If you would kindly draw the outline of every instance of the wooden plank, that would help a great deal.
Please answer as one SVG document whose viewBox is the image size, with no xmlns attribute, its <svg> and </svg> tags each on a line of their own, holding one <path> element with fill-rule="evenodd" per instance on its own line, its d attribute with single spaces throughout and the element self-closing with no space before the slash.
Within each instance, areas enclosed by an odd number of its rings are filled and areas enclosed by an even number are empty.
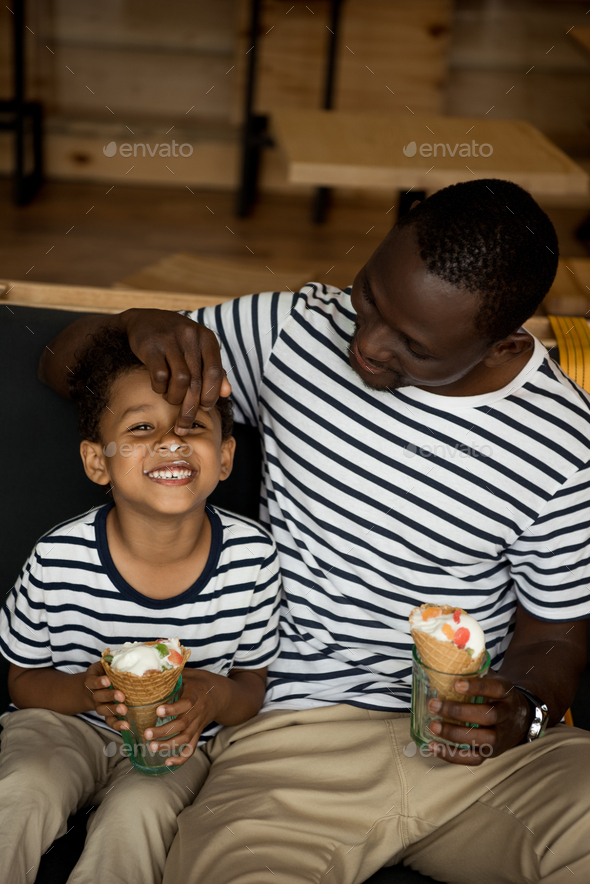
<svg viewBox="0 0 590 884">
<path fill-rule="evenodd" d="M 63 45 L 101 45 L 105 47 L 153 47 L 161 50 L 181 51 L 187 49 L 209 53 L 228 54 L 234 52 L 235 36 L 235 3 L 231 0 L 174 0 L 173 4 L 162 4 L 160 0 L 125 0 L 124 4 L 117 2 L 89 3 L 78 0 L 53 0 L 52 35 L 56 43 Z"/>
<path fill-rule="evenodd" d="M 361 114 L 341 111 L 285 110 L 273 112 L 272 124 L 274 135 L 288 162 L 290 181 L 316 185 L 403 188 L 415 187 L 432 191 L 459 181 L 490 177 L 507 178 L 536 194 L 579 194 L 588 192 L 588 174 L 530 124 L 523 121 L 499 121 L 475 118 L 438 117 L 433 115 Z M 415 156 L 404 156 L 403 147 L 410 144 L 416 148 Z M 478 152 L 481 145 L 490 156 L 470 156 L 474 148 Z M 449 145 L 453 156 L 448 155 L 445 145 Z M 432 145 L 430 156 L 427 145 Z M 421 154 L 423 144 L 426 155 Z"/>
<path fill-rule="evenodd" d="M 187 253 L 179 253 L 165 258 L 124 278 L 121 283 L 134 288 L 164 290 L 172 292 L 189 292 L 198 293 L 204 291 L 224 297 L 237 297 L 244 294 L 270 290 L 297 291 L 306 283 L 325 275 L 325 271 L 310 262 L 280 261 L 268 258 L 268 266 L 260 259 L 252 256 L 251 260 L 219 259 L 199 256 Z"/>
<path fill-rule="evenodd" d="M 36 306 L 46 308 L 95 313 L 117 313 L 132 308 L 150 308 L 172 310 L 194 310 L 224 301 L 229 299 L 221 295 L 189 294 L 181 295 L 164 291 L 158 292 L 152 291 L 120 290 L 94 287 L 31 283 L 15 280 L 0 280 L 0 305 L 9 310 L 12 305 L 21 306 Z"/>
<path fill-rule="evenodd" d="M 41 95 L 48 113 L 97 116 L 107 120 L 122 114 L 136 118 L 148 118 L 170 121 L 162 130 L 162 137 L 174 122 L 184 122 L 188 111 L 194 117 L 228 120 L 233 100 L 234 81 L 232 72 L 226 77 L 226 72 L 232 65 L 232 58 L 212 55 L 163 54 L 152 51 L 70 46 L 55 46 L 52 77 L 45 82 Z"/>
<path fill-rule="evenodd" d="M 46 140 L 46 172 L 50 177 L 110 181 L 123 181 L 127 184 L 161 184 L 169 186 L 188 186 L 192 188 L 202 186 L 232 188 L 237 184 L 238 152 L 238 141 L 219 138 L 208 140 L 187 141 L 193 149 L 192 156 L 174 157 L 160 156 L 159 149 L 152 158 L 147 150 L 137 146 L 136 156 L 124 157 L 117 151 L 122 144 L 149 144 L 153 152 L 160 142 L 172 145 L 172 132 L 167 137 L 163 132 L 144 133 L 141 138 L 120 139 L 116 140 L 117 153 L 111 157 L 105 156 L 103 149 L 108 142 L 99 136 L 86 136 L 67 131 L 48 134 Z M 7 152 L 5 163 L 11 162 Z"/>
<path fill-rule="evenodd" d="M 406 104 L 417 110 L 442 111 L 442 93 L 446 72 L 446 53 L 451 11 L 450 0 L 415 0 L 411 3 L 394 3 L 389 0 L 348 0 L 342 7 L 334 100 L 336 107 L 351 110 L 404 108 Z M 258 73 L 255 104 L 257 113 L 268 113 L 280 108 L 306 108 L 321 107 L 329 33 L 331 3 L 326 0 L 311 0 L 307 3 L 279 3 L 274 0 L 262 0 Z M 239 0 L 239 41 L 236 59 L 237 79 L 237 119 L 241 114 L 240 97 L 245 83 L 249 34 L 250 0 Z"/>
<path fill-rule="evenodd" d="M 525 119 L 541 131 L 561 148 L 569 153 L 586 155 L 588 147 L 588 104 L 590 72 L 568 71 L 553 72 L 534 69 L 527 77 L 527 60 L 523 60 L 520 70 L 455 70 L 450 73 L 448 83 L 446 112 L 451 115 L 464 116 L 483 116 L 493 109 L 489 115 L 491 119 Z"/>
<path fill-rule="evenodd" d="M 195 189 L 202 187 L 229 190 L 237 186 L 239 178 L 240 148 L 235 128 L 227 126 L 201 126 L 200 131 L 176 129 L 166 137 L 161 127 L 143 125 L 137 132 L 136 139 L 119 127 L 88 120 L 79 121 L 50 117 L 46 120 L 45 151 L 45 170 L 48 178 L 84 181 L 119 182 L 132 185 L 145 184 Z M 284 163 L 277 149 L 263 152 L 259 185 L 261 191 L 302 192 L 302 186 L 288 182 Z M 193 147 L 193 156 L 181 158 L 150 156 L 147 150 L 144 158 L 142 148 L 138 146 L 135 157 L 124 158 L 117 152 L 113 157 L 106 157 L 102 150 L 114 139 L 118 147 L 125 143 L 149 144 L 152 150 L 161 142 L 172 144 L 173 133 L 177 144 L 188 143 Z M 0 133 L 0 173 L 11 173 L 13 166 L 13 144 L 9 133 Z"/>
<path fill-rule="evenodd" d="M 42 99 L 46 111 L 75 114 L 79 117 L 101 115 L 112 118 L 107 106 L 116 114 L 126 114 L 125 124 L 139 117 L 170 121 L 162 132 L 191 108 L 193 116 L 199 113 L 208 118 L 228 119 L 234 100 L 235 81 L 233 73 L 225 74 L 233 64 L 236 41 L 235 5 L 233 0 L 174 0 L 173 8 L 154 0 L 116 0 L 99 4 L 81 3 L 76 0 L 56 0 L 49 4 L 27 4 L 27 25 L 36 33 L 26 30 L 27 96 Z M 6 8 L 0 11 L 0 94 L 7 95 L 12 91 L 11 50 L 11 33 L 13 17 Z"/>
<path fill-rule="evenodd" d="M 587 116 L 590 75 L 590 58 L 573 41 L 574 35 L 588 22 L 587 7 L 573 2 L 517 3 L 512 0 L 494 0 L 493 8 L 487 4 L 461 1 L 455 5 L 449 63 L 446 113 L 461 116 L 483 115 L 487 113 L 495 119 L 526 119 L 567 152 L 582 155 L 587 152 L 588 140 Z"/>
<path fill-rule="evenodd" d="M 393 3 L 389 0 L 347 0 L 343 7 L 335 107 L 339 110 L 364 111 L 378 111 L 405 110 L 407 105 L 416 113 L 442 113 L 444 104 L 444 87 L 447 75 L 452 3 L 445 0 L 414 0 L 410 3 Z"/>
</svg>

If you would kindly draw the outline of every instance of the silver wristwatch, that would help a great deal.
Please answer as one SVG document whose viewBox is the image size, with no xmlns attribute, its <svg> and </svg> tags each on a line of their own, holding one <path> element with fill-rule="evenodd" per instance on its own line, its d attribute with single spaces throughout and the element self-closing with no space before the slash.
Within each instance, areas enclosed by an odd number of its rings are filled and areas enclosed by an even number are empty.
<svg viewBox="0 0 590 884">
<path fill-rule="evenodd" d="M 514 687 L 523 695 L 528 702 L 531 709 L 531 721 L 525 739 L 526 742 L 530 742 L 539 738 L 544 734 L 548 724 L 549 712 L 547 705 L 539 698 L 531 692 L 521 686 L 515 685 Z"/>
</svg>

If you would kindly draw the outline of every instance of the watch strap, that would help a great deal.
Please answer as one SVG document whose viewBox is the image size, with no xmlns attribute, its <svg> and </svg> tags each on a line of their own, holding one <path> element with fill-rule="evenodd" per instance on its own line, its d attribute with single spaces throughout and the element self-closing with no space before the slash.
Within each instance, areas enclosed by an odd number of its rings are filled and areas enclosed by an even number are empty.
<svg viewBox="0 0 590 884">
<path fill-rule="evenodd" d="M 530 742 L 539 738 L 544 734 L 547 724 L 549 713 L 547 705 L 537 696 L 526 688 L 518 685 L 513 685 L 525 698 L 528 702 L 531 710 L 531 717 L 525 739 L 526 742 Z"/>
</svg>

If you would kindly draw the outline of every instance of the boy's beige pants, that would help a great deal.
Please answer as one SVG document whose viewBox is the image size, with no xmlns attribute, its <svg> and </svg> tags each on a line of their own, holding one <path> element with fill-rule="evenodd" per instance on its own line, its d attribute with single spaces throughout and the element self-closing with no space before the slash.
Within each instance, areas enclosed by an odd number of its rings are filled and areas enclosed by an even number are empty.
<svg viewBox="0 0 590 884">
<path fill-rule="evenodd" d="M 457 766 L 413 751 L 407 714 L 377 713 L 342 705 L 297 712 L 266 713 L 241 726 L 224 729 L 204 748 L 213 765 L 197 799 L 178 817 L 179 828 L 165 868 L 164 884 L 358 884 L 383 866 L 400 860 L 446 884 L 501 884 L 505 882 L 563 884 L 590 882 L 590 733 L 563 725 L 551 729 L 538 741 L 517 747 L 476 767 Z"/>
<path fill-rule="evenodd" d="M 88 807 L 88 833 L 84 852 L 68 880 L 69 884 L 157 884 L 161 881 L 167 852 L 176 832 L 178 814 L 194 799 L 206 777 L 209 763 L 200 750 L 173 774 L 148 776 L 134 770 L 125 754 L 121 752 L 122 738 L 112 732 L 89 724 L 78 718 L 40 709 L 26 709 L 3 716 L 0 755 L 0 883 L 5 884 L 34 884 L 41 855 L 50 848 L 54 840 L 66 833 L 68 817 L 81 807 Z"/>
</svg>

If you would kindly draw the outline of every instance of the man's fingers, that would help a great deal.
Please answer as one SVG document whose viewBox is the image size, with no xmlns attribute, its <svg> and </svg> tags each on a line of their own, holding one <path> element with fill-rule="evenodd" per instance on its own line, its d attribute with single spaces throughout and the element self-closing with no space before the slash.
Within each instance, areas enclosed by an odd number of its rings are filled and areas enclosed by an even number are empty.
<svg viewBox="0 0 590 884">
<path fill-rule="evenodd" d="M 433 740 L 439 739 L 448 741 L 452 743 L 473 745 L 474 747 L 489 746 L 494 747 L 496 740 L 496 734 L 495 730 L 482 727 L 472 727 L 446 722 L 431 722 L 429 727 Z"/>
<path fill-rule="evenodd" d="M 175 428 L 176 435 L 184 435 L 191 427 L 196 418 L 200 405 L 200 401 L 201 389 L 200 385 L 195 385 L 191 383 L 182 402 L 176 421 Z"/>
<path fill-rule="evenodd" d="M 223 382 L 226 378 L 222 363 L 217 340 L 211 331 L 208 336 L 203 336 L 201 353 L 202 369 L 202 381 L 201 404 L 204 408 L 210 408 L 214 406 L 220 395 Z"/>
<path fill-rule="evenodd" d="M 165 394 L 168 387 L 170 376 L 170 368 L 163 353 L 156 352 L 150 354 L 149 364 L 147 366 L 150 373 L 150 377 L 152 388 L 156 393 Z"/>
<path fill-rule="evenodd" d="M 429 710 L 445 719 L 454 719 L 471 725 L 476 724 L 490 727 L 506 719 L 506 711 L 500 705 L 462 703 L 446 701 L 439 706 L 436 701 L 429 701 Z"/>
<path fill-rule="evenodd" d="M 180 405 L 184 400 L 189 387 L 193 388 L 193 393 L 196 395 L 200 388 L 200 377 L 193 376 L 185 358 L 182 353 L 175 351 L 167 352 L 167 360 L 169 368 L 169 376 L 168 385 L 165 396 L 166 400 L 173 405 Z"/>
<path fill-rule="evenodd" d="M 224 373 L 224 378 L 222 382 L 220 393 L 221 397 L 227 398 L 231 393 L 232 388 L 230 383 L 226 375 Z"/>
<path fill-rule="evenodd" d="M 497 678 L 493 675 L 481 678 L 467 679 L 458 679 L 455 683 L 455 689 L 460 693 L 470 696 L 480 696 L 492 699 L 502 699 L 508 692 L 505 682 L 501 679 Z"/>
</svg>

